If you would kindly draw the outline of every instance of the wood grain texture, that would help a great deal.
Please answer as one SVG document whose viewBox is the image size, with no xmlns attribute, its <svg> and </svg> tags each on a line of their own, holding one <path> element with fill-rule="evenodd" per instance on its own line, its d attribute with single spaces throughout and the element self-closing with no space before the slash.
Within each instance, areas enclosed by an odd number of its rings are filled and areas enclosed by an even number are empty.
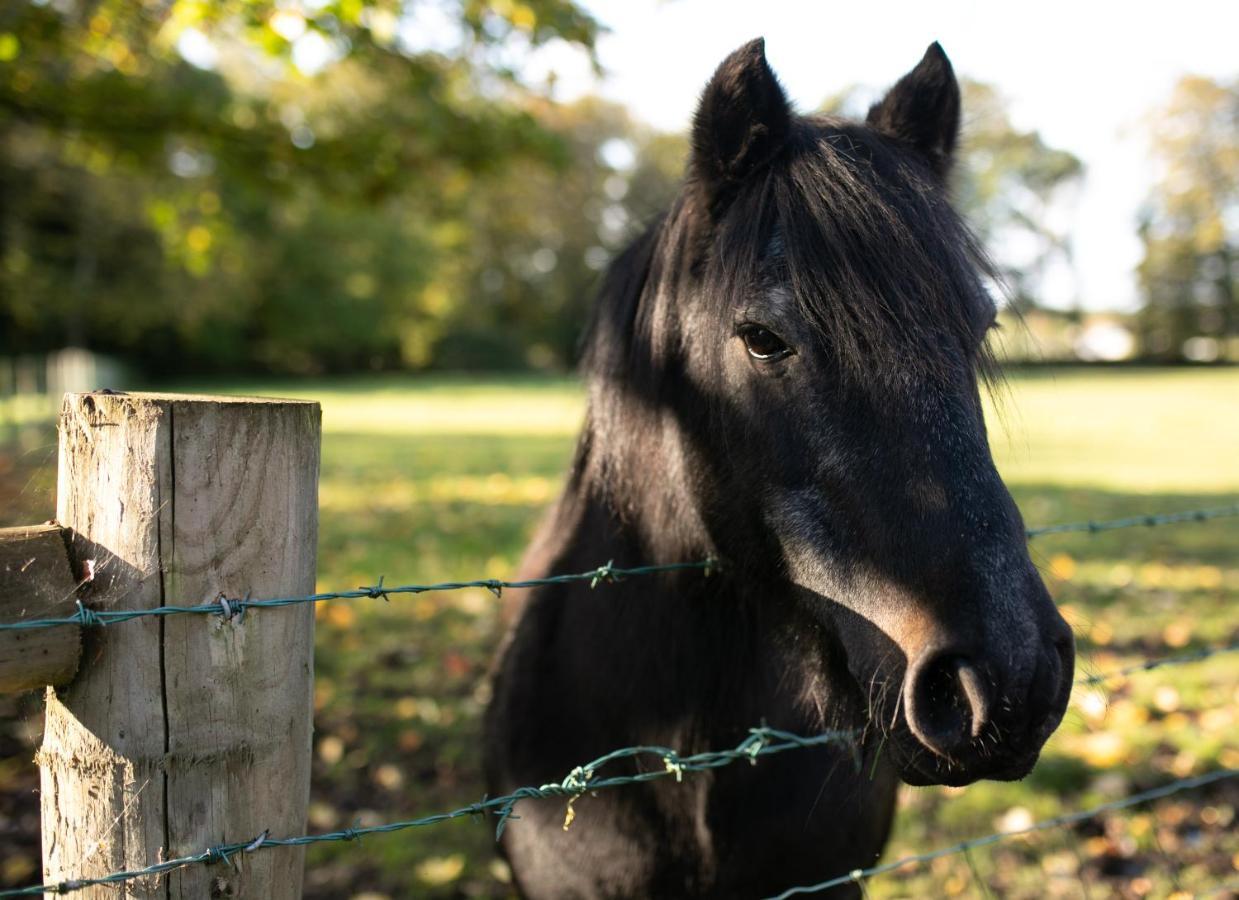
<svg viewBox="0 0 1239 900">
<path fill-rule="evenodd" d="M 197 615 L 146 618 L 88 631 L 80 674 L 67 688 L 49 692 L 41 761 L 45 878 L 53 881 L 137 867 L 223 843 L 248 841 L 268 828 L 273 836 L 303 833 L 308 800 L 313 678 L 313 608 L 309 605 L 247 612 L 243 620 Z M 95 561 L 96 574 L 83 599 L 94 609 L 205 603 L 219 597 L 304 595 L 314 591 L 320 423 L 318 404 L 291 401 L 150 395 L 68 394 L 61 417 L 59 517 L 73 531 L 72 556 Z M 127 896 L 181 898 L 230 897 L 295 898 L 301 895 L 303 852 L 284 848 L 237 857 L 238 866 L 195 866 L 130 886 Z M 87 898 L 115 898 L 116 888 L 83 891 Z"/>
<path fill-rule="evenodd" d="M 68 561 L 62 528 L 54 522 L 42 525 L 0 529 L 0 623 L 72 616 L 76 611 L 76 582 Z M 12 693 L 66 683 L 76 674 L 81 648 L 81 628 L 70 625 L 38 630 L 0 632 L 0 693 Z"/>
</svg>

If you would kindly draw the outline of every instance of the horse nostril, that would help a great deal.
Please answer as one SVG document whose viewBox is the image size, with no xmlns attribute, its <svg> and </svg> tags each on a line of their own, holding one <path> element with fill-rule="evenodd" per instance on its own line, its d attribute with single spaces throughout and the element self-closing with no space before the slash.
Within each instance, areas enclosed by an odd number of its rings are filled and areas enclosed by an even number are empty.
<svg viewBox="0 0 1239 900">
<path fill-rule="evenodd" d="M 990 720 L 989 696 L 978 672 L 973 666 L 965 661 L 959 661 L 956 672 L 960 687 L 969 705 L 971 714 L 971 724 L 970 737 L 978 738 Z"/>
<path fill-rule="evenodd" d="M 904 696 L 907 722 L 914 735 L 934 752 L 944 756 L 949 756 L 963 749 L 984 730 L 990 720 L 990 694 L 987 684 L 975 666 L 965 657 L 953 654 L 925 653 L 909 673 Z"/>
</svg>

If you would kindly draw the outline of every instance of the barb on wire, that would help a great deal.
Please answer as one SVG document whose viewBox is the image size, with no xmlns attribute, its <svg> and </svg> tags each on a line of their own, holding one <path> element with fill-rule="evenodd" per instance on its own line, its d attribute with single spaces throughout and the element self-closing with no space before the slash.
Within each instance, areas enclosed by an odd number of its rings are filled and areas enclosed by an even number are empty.
<svg viewBox="0 0 1239 900">
<path fill-rule="evenodd" d="M 1143 661 L 1108 671 L 1078 678 L 1075 683 L 1079 685 L 1094 685 L 1140 672 L 1150 671 L 1164 667 L 1194 663 L 1215 656 L 1239 651 L 1239 642 L 1229 644 L 1207 647 L 1185 653 L 1170 656 L 1147 659 Z"/>
<path fill-rule="evenodd" d="M 1111 520 L 1074 522 L 1029 529 L 1025 532 L 1029 539 L 1052 534 L 1076 532 L 1087 532 L 1094 533 L 1118 529 L 1137 527 L 1153 527 L 1162 525 L 1195 522 L 1202 522 L 1214 519 L 1239 516 L 1239 503 L 1229 506 L 1185 511 L 1172 513 L 1137 516 Z"/>
<path fill-rule="evenodd" d="M 144 617 L 189 614 L 217 615 L 224 619 L 241 621 L 246 610 L 254 608 L 272 608 L 333 600 L 350 600 L 364 598 L 390 600 L 391 595 L 457 590 L 468 588 L 484 588 L 499 596 L 504 588 L 523 588 L 586 581 L 594 588 L 603 583 L 613 583 L 629 577 L 684 570 L 701 570 L 707 578 L 721 567 L 717 559 L 708 558 L 699 561 L 621 568 L 610 562 L 585 572 L 550 576 L 519 581 L 488 579 L 428 584 L 414 584 L 388 587 L 381 576 L 376 584 L 352 590 L 274 599 L 228 598 L 222 595 L 212 602 L 188 606 L 167 605 L 148 609 L 130 610 L 93 610 L 78 602 L 77 612 L 67 617 L 36 619 L 0 624 L 0 631 L 21 631 L 69 625 L 84 627 L 98 627 Z M 1239 504 L 1232 506 L 1135 517 L 1105 521 L 1067 523 L 1026 530 L 1029 539 L 1050 534 L 1072 532 L 1097 532 L 1121 528 L 1204 521 L 1230 516 L 1239 516 Z"/>
<path fill-rule="evenodd" d="M 1236 777 L 1239 773 L 1239 769 L 1221 769 L 1204 775 L 1181 779 L 1156 788 L 1083 810 L 1036 822 L 1024 828 L 1003 832 L 997 832 L 925 853 L 909 855 L 890 862 L 854 871 L 817 884 L 793 887 L 767 900 L 785 900 L 796 895 L 815 893 L 852 883 L 858 883 L 912 864 L 929 862 L 942 857 L 965 853 L 973 849 L 987 846 L 1018 836 L 1058 828 L 1088 820 L 1100 814 L 1132 807 L 1181 792 Z"/>
<path fill-rule="evenodd" d="M 354 590 L 329 592 L 303 596 L 271 599 L 229 598 L 221 595 L 212 602 L 189 606 L 167 605 L 145 609 L 121 610 L 92 610 L 78 601 L 76 613 L 67 617 L 36 619 L 0 624 L 0 631 L 23 631 L 67 625 L 86 627 L 99 627 L 145 617 L 184 614 L 216 615 L 225 620 L 240 619 L 248 609 L 274 608 L 333 600 L 349 600 L 366 598 L 390 600 L 390 595 L 413 594 L 474 588 L 484 588 L 497 595 L 505 588 L 526 588 L 575 582 L 589 582 L 593 588 L 602 583 L 615 583 L 623 578 L 686 570 L 701 570 L 707 574 L 718 570 L 719 562 L 713 558 L 699 561 L 621 568 L 611 562 L 585 572 L 514 581 L 492 579 L 394 586 L 386 586 L 382 576 L 375 585 L 360 587 Z"/>
<path fill-rule="evenodd" d="M 191 855 L 163 861 L 141 869 L 117 872 L 94 878 L 81 878 L 0 891 L 0 898 L 70 893 L 92 886 L 114 884 L 161 874 L 193 865 L 232 861 L 232 857 L 265 849 L 357 840 L 366 835 L 390 833 L 465 817 L 479 818 L 492 813 L 496 818 L 496 840 L 510 819 L 520 818 L 513 813 L 517 802 L 526 799 L 559 798 L 568 800 L 566 825 L 572 821 L 572 803 L 583 794 L 670 777 L 680 780 L 684 773 L 711 770 L 743 760 L 755 765 L 758 758 L 795 749 L 837 744 L 850 748 L 855 760 L 859 759 L 858 734 L 852 731 L 830 731 L 806 737 L 764 726 L 750 729 L 749 734 L 734 748 L 682 756 L 671 748 L 656 746 L 635 746 L 616 750 L 572 770 L 562 781 L 516 789 L 511 794 L 484 800 L 452 811 L 383 825 L 349 828 L 341 831 L 284 838 L 269 838 L 265 832 L 250 840 L 219 845 Z M 633 774 L 600 777 L 600 770 L 619 760 L 651 756 L 663 765 Z"/>
</svg>

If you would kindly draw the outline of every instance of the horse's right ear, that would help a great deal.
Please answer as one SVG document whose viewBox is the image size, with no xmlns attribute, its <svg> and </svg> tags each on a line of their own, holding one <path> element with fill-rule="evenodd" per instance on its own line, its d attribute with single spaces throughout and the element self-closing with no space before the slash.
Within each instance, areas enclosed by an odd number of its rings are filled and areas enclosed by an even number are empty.
<svg viewBox="0 0 1239 900">
<path fill-rule="evenodd" d="M 705 191 L 711 209 L 716 211 L 740 182 L 774 157 L 784 145 L 790 129 L 791 111 L 785 94 L 765 59 L 764 38 L 758 38 L 737 49 L 721 63 L 704 91 L 694 118 L 692 136 L 691 173 Z"/>
<path fill-rule="evenodd" d="M 868 110 L 867 123 L 882 132 L 912 147 L 921 153 L 939 175 L 945 177 L 949 172 L 959 135 L 961 110 L 960 88 L 950 62 L 939 43 L 935 42 L 928 48 L 919 64 L 893 87 L 883 99 Z"/>
</svg>

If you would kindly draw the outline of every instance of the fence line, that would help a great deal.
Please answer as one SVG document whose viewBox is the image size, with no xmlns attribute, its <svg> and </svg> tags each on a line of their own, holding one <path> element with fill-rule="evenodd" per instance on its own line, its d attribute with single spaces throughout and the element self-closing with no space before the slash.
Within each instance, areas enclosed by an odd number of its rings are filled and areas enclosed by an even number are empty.
<svg viewBox="0 0 1239 900">
<path fill-rule="evenodd" d="M 217 615 L 225 619 L 242 618 L 248 609 L 274 608 L 336 600 L 368 598 L 390 600 L 390 595 L 411 594 L 477 588 L 485 588 L 498 596 L 505 588 L 520 588 L 588 581 L 594 588 L 600 583 L 610 583 L 630 577 L 685 570 L 700 569 L 707 576 L 719 567 L 717 560 L 708 559 L 700 561 L 654 565 L 625 568 L 613 566 L 613 561 L 582 573 L 563 574 L 518 581 L 495 579 L 387 586 L 382 575 L 375 585 L 344 591 L 326 592 L 303 596 L 254 600 L 247 597 L 231 599 L 221 595 L 213 602 L 189 606 L 167 605 L 152 608 L 128 610 L 93 610 L 78 602 L 78 612 L 68 617 L 37 619 L 0 624 L 0 631 L 22 631 L 69 625 L 95 627 L 124 622 L 143 617 L 185 614 Z"/>
<path fill-rule="evenodd" d="M 1102 813 L 1120 810 L 1239 776 L 1239 769 L 1222 769 L 1199 776 L 1181 779 L 1153 789 L 1083 810 L 1040 821 L 1024 828 L 1005 832 L 996 832 L 933 851 L 906 856 L 888 863 L 862 869 L 816 884 L 791 888 L 766 900 L 784 900 L 796 895 L 814 893 L 881 875 L 910 864 L 928 862 L 942 857 L 966 853 L 971 850 L 995 844 L 1010 838 L 1082 822 Z"/>
<path fill-rule="evenodd" d="M 353 828 L 327 833 L 272 839 L 266 831 L 251 840 L 210 847 L 198 853 L 111 875 L 0 891 L 0 898 L 68 893 L 97 885 L 114 884 L 162 874 L 197 864 L 228 862 L 235 856 L 269 848 L 357 840 L 366 835 L 388 833 L 464 817 L 496 816 L 497 839 L 522 798 L 567 798 L 565 829 L 573 821 L 573 802 L 584 793 L 674 776 L 678 782 L 684 773 L 717 768 L 744 759 L 755 764 L 758 757 L 800 748 L 836 743 L 847 744 L 860 765 L 855 732 L 829 732 L 809 738 L 763 727 L 755 729 L 734 749 L 683 756 L 666 747 L 640 746 L 619 749 L 575 769 L 560 782 L 521 788 L 506 796 L 491 798 L 449 812 L 383 825 Z M 520 581 L 492 579 L 388 587 L 381 577 L 375 585 L 349 590 L 271 599 L 228 598 L 221 594 L 214 602 L 190 606 L 167 606 L 136 610 L 90 610 L 79 601 L 77 614 L 67 617 L 0 624 L 0 631 L 17 631 L 66 625 L 101 626 L 153 615 L 204 614 L 240 619 L 248 609 L 365 598 L 389 599 L 389 595 L 480 588 L 499 594 L 503 589 L 588 581 L 592 587 L 630 577 L 697 569 L 707 576 L 720 567 L 715 559 L 621 569 L 611 562 L 588 571 Z M 1236 776 L 1239 770 L 1228 769 L 1186 779 L 1086 810 L 1038 822 L 1023 830 L 990 834 L 949 847 L 857 871 L 820 884 L 793 888 L 779 895 L 779 899 L 858 881 L 916 862 L 921 862 L 991 844 L 1021 834 L 1072 824 L 1104 812 L 1120 809 Z M 1239 505 L 1120 519 L 1059 524 L 1026 531 L 1029 538 L 1058 533 L 1103 531 L 1203 521 L 1239 515 Z M 1193 662 L 1239 649 L 1239 642 L 1143 662 L 1076 680 L 1078 684 L 1096 684 L 1138 672 Z M 662 762 L 662 768 L 629 775 L 595 778 L 599 769 L 619 760 L 651 754 Z"/>
<path fill-rule="evenodd" d="M 1078 522 L 1047 526 L 1027 530 L 1026 534 L 1029 539 L 1057 533 L 1082 532 L 1096 533 L 1111 530 L 1135 527 L 1151 527 L 1189 522 L 1201 522 L 1221 518 L 1239 516 L 1239 503 L 1229 506 L 1192 510 L 1181 512 L 1130 517 L 1111 520 Z"/>
<path fill-rule="evenodd" d="M 1215 656 L 1239 651 L 1239 642 L 1208 647 L 1185 653 L 1170 656 L 1149 658 L 1142 662 L 1105 672 L 1078 678 L 1074 684 L 1081 685 L 1092 685 L 1106 682 L 1115 678 L 1125 677 L 1135 673 L 1149 671 L 1164 667 L 1182 665 L 1197 662 Z"/>
<path fill-rule="evenodd" d="M 848 746 L 859 771 L 860 759 L 856 731 L 833 731 L 807 737 L 763 726 L 751 729 L 748 736 L 733 749 L 682 756 L 672 748 L 647 745 L 621 748 L 574 769 L 560 782 L 520 788 L 508 795 L 487 799 L 451 811 L 382 825 L 350 828 L 339 831 L 274 839 L 265 832 L 251 840 L 218 845 L 195 854 L 97 878 L 85 878 L 0 891 L 0 898 L 70 893 L 92 886 L 118 883 L 163 874 L 197 864 L 230 862 L 234 856 L 263 849 L 359 840 L 362 836 L 390 833 L 466 817 L 496 816 L 496 840 L 510 819 L 517 818 L 514 808 L 521 799 L 567 798 L 565 830 L 574 818 L 573 802 L 584 794 L 674 776 L 678 782 L 687 773 L 719 768 L 744 759 L 754 765 L 759 757 L 801 748 L 838 744 Z M 1229 769 L 1172 782 L 1168 785 L 1082 811 L 1036 823 L 1027 828 L 1010 832 L 998 832 L 927 853 L 914 855 L 814 885 L 792 888 L 772 900 L 781 900 L 796 894 L 811 893 L 878 875 L 915 862 L 924 862 L 998 842 L 1010 837 L 1081 821 L 1100 813 L 1123 808 L 1239 775 L 1239 769 Z M 1143 671 L 1191 663 L 1239 649 L 1238 643 L 1165 657 L 1078 679 L 1075 684 L 1087 685 Z M 630 775 L 594 779 L 598 770 L 618 760 L 653 755 L 664 767 Z"/>
<path fill-rule="evenodd" d="M 390 599 L 390 595 L 409 594 L 477 588 L 484 588 L 498 595 L 506 588 L 529 588 L 539 586 L 588 581 L 594 586 L 601 582 L 611 582 L 625 578 L 675 571 L 699 569 L 707 576 L 722 567 L 717 559 L 624 568 L 614 567 L 613 561 L 586 572 L 556 575 L 519 581 L 492 579 L 393 586 L 385 586 L 382 576 L 374 586 L 363 586 L 353 590 L 320 593 L 306 596 L 268 599 L 228 598 L 221 594 L 215 601 L 189 606 L 167 605 L 153 608 L 130 610 L 92 610 L 79 602 L 77 613 L 66 617 L 38 619 L 0 624 L 0 631 L 20 631 L 71 625 L 82 627 L 98 627 L 144 617 L 186 614 L 218 615 L 227 620 L 242 617 L 247 609 L 274 608 L 309 603 L 366 598 Z M 1239 504 L 1231 506 L 1108 520 L 1067 523 L 1026 530 L 1029 539 L 1056 533 L 1081 532 L 1093 533 L 1124 528 L 1198 522 L 1239 515 Z"/>
<path fill-rule="evenodd" d="M 684 773 L 720 768 L 742 760 L 755 765 L 758 758 L 800 748 L 841 744 L 851 749 L 858 771 L 861 766 L 855 731 L 831 731 L 808 737 L 762 726 L 750 730 L 748 736 L 734 748 L 683 756 L 671 748 L 645 745 L 616 750 L 572 770 L 563 780 L 536 787 L 522 787 L 507 795 L 484 800 L 449 812 L 378 826 L 356 827 L 334 832 L 273 839 L 265 832 L 251 840 L 218 845 L 189 856 L 167 860 L 138 870 L 123 871 L 96 878 L 85 878 L 0 891 L 0 898 L 38 895 L 43 893 L 66 894 L 93 886 L 114 884 L 162 874 L 193 865 L 231 862 L 234 856 L 269 848 L 300 846 L 319 843 L 353 841 L 367 835 L 389 833 L 465 817 L 479 818 L 491 813 L 497 817 L 496 840 L 501 836 L 505 824 L 514 816 L 514 807 L 522 799 L 567 798 L 564 828 L 568 828 L 574 817 L 573 803 L 583 794 L 670 777 L 680 781 Z M 626 775 L 595 779 L 598 770 L 617 760 L 651 755 L 662 763 L 662 768 Z"/>
<path fill-rule="evenodd" d="M 357 840 L 366 835 L 390 833 L 465 817 L 496 816 L 496 840 L 514 814 L 515 804 L 523 799 L 567 798 L 565 830 L 574 818 L 573 802 L 585 793 L 674 776 L 678 782 L 685 773 L 717 768 L 745 759 L 754 764 L 758 757 L 794 749 L 835 743 L 849 746 L 859 770 L 860 763 L 855 731 L 837 731 L 806 737 L 762 726 L 750 730 L 749 736 L 734 749 L 683 756 L 671 748 L 644 745 L 619 749 L 575 769 L 560 782 L 519 789 L 508 795 L 491 798 L 448 812 L 376 826 L 356 827 L 333 832 L 285 838 L 272 838 L 265 832 L 252 840 L 214 846 L 193 855 L 167 860 L 141 869 L 114 873 L 107 876 L 0 891 L 0 898 L 38 895 L 42 892 L 64 894 L 92 886 L 117 883 L 162 874 L 196 864 L 229 863 L 234 856 L 263 849 Z M 1190 778 L 1088 810 L 1042 821 L 1019 831 L 995 833 L 925 854 L 915 855 L 818 884 L 790 889 L 775 900 L 801 893 L 810 893 L 880 874 L 914 862 L 922 862 L 984 846 L 1017 835 L 1081 821 L 1099 813 L 1122 808 L 1237 775 L 1239 770 L 1223 770 L 1206 775 Z M 1087 685 L 1165 666 L 1180 665 L 1239 650 L 1239 644 L 1229 644 L 1147 661 L 1076 680 L 1076 684 Z M 664 768 L 595 780 L 594 775 L 607 764 L 644 755 L 656 756 Z"/>
<path fill-rule="evenodd" d="M 855 731 L 834 731 L 808 737 L 762 726 L 754 729 L 733 749 L 681 756 L 671 748 L 647 745 L 618 749 L 572 770 L 562 781 L 522 788 L 502 797 L 490 798 L 452 811 L 383 825 L 350 828 L 341 831 L 272 839 L 266 831 L 251 840 L 214 846 L 192 855 L 164 861 L 141 869 L 117 872 L 96 878 L 84 878 L 0 891 L 0 898 L 34 896 L 45 893 L 66 894 L 94 886 L 114 884 L 163 874 L 190 866 L 232 862 L 234 856 L 266 849 L 358 840 L 367 835 L 390 833 L 466 817 L 477 818 L 495 814 L 497 840 L 509 819 L 516 818 L 514 807 L 522 799 L 566 798 L 565 831 L 574 819 L 573 803 L 584 794 L 673 776 L 680 782 L 684 773 L 720 768 L 745 759 L 754 765 L 759 757 L 807 747 L 843 744 L 851 749 L 859 769 L 859 754 Z M 914 854 L 815 884 L 793 887 L 767 900 L 786 900 L 792 896 L 817 892 L 882 875 L 911 864 L 928 862 L 942 857 L 963 854 L 1019 836 L 1074 824 L 1107 812 L 1120 810 L 1239 776 L 1239 769 L 1230 768 L 1177 780 L 1161 786 L 1083 810 L 1043 820 L 1021 829 L 988 834 L 929 852 Z M 612 762 L 650 754 L 662 762 L 664 768 L 595 780 L 596 771 Z"/>
</svg>

